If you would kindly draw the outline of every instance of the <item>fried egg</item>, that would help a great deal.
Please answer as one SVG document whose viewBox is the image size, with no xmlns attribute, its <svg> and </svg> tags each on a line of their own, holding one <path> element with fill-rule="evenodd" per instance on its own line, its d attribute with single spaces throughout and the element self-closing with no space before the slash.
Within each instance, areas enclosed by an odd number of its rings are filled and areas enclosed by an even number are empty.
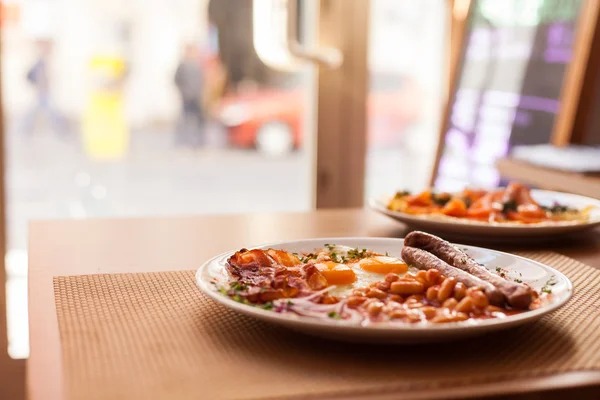
<svg viewBox="0 0 600 400">
<path fill-rule="evenodd" d="M 327 280 L 330 286 L 337 286 L 329 292 L 335 296 L 346 296 L 352 293 L 352 290 L 356 288 L 368 287 L 371 283 L 382 281 L 388 273 L 403 274 L 407 272 L 408 268 L 407 264 L 398 258 L 380 255 L 364 249 L 356 249 L 345 246 L 326 245 L 326 248 L 316 253 L 315 265 Z"/>
</svg>

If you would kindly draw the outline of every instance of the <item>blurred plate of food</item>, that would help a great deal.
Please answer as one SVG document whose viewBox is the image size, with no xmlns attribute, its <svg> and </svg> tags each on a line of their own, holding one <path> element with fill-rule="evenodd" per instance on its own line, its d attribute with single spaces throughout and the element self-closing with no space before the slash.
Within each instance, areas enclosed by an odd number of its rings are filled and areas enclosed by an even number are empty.
<svg viewBox="0 0 600 400">
<path fill-rule="evenodd" d="M 430 189 L 419 193 L 402 192 L 370 200 L 369 204 L 371 208 L 406 224 L 412 228 L 422 229 L 459 236 L 471 236 L 479 238 L 488 238 L 505 239 L 529 237 L 547 237 L 584 231 L 600 225 L 600 200 L 578 195 L 544 190 L 531 189 L 516 183 L 511 183 L 507 187 L 489 190 L 466 189 L 458 193 L 436 192 Z"/>
</svg>

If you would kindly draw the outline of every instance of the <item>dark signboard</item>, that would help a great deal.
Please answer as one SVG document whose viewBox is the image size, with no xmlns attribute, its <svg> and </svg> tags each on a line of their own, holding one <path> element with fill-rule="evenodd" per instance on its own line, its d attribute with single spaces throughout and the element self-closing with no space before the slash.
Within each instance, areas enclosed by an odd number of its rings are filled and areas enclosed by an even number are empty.
<svg viewBox="0 0 600 400">
<path fill-rule="evenodd" d="M 465 46 L 458 69 L 458 79 L 455 92 L 451 94 L 450 118 L 443 137 L 443 149 L 434 186 L 442 190 L 458 190 L 467 185 L 485 187 L 494 187 L 501 183 L 500 177 L 494 166 L 497 159 L 506 155 L 514 145 L 549 143 L 555 118 L 560 109 L 559 99 L 566 66 L 570 60 L 574 42 L 576 23 L 582 0 L 475 0 L 467 24 Z"/>
</svg>

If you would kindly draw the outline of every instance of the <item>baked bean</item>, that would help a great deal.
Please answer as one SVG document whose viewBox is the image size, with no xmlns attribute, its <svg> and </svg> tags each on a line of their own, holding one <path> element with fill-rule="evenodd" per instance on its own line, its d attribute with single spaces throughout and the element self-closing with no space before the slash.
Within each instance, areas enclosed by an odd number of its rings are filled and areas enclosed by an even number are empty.
<svg viewBox="0 0 600 400">
<path fill-rule="evenodd" d="M 408 297 L 407 296 L 406 302 L 421 302 L 425 296 L 417 294 L 416 295 L 412 295 Z"/>
<path fill-rule="evenodd" d="M 456 280 L 454 277 L 450 277 L 445 279 L 440 286 L 440 288 L 438 294 L 438 299 L 441 303 L 442 302 L 449 298 L 452 294 L 452 292 L 456 284 Z"/>
<path fill-rule="evenodd" d="M 428 284 L 427 276 L 427 272 L 423 270 L 421 270 L 417 272 L 416 276 L 416 280 L 420 281 L 422 283 L 427 287 L 431 286 L 432 285 Z"/>
<path fill-rule="evenodd" d="M 414 311 L 409 312 L 406 317 L 408 320 L 408 322 L 413 323 L 420 322 L 422 318 L 421 317 L 420 313 L 416 310 L 412 310 Z"/>
<path fill-rule="evenodd" d="M 416 281 L 398 281 L 392 283 L 390 287 L 390 292 L 396 294 L 416 294 L 423 293 L 424 289 L 424 285 L 420 282 Z"/>
<path fill-rule="evenodd" d="M 346 303 L 348 306 L 352 308 L 357 307 L 365 302 L 368 299 L 365 297 L 356 295 L 352 295 L 347 298 Z"/>
<path fill-rule="evenodd" d="M 435 269 L 428 269 L 430 270 L 426 271 L 426 276 L 427 280 L 431 286 L 435 285 L 441 282 L 441 274 L 439 270 Z"/>
<path fill-rule="evenodd" d="M 416 274 L 412 272 L 410 272 L 406 274 L 402 277 L 405 279 L 410 280 L 416 280 Z"/>
<path fill-rule="evenodd" d="M 433 317 L 431 321 L 437 323 L 441 323 L 454 322 L 463 321 L 467 319 L 468 319 L 468 315 L 464 313 L 460 312 L 456 312 L 458 313 L 447 314 L 443 314 Z"/>
<path fill-rule="evenodd" d="M 366 288 L 358 288 L 353 290 L 353 295 L 362 296 L 366 296 L 368 289 Z"/>
<path fill-rule="evenodd" d="M 466 296 L 467 287 L 461 282 L 458 282 L 455 287 L 454 290 L 454 298 L 459 301 Z"/>
<path fill-rule="evenodd" d="M 393 294 L 389 296 L 389 300 L 395 302 L 399 303 L 403 303 L 404 300 L 402 296 L 395 294 Z"/>
<path fill-rule="evenodd" d="M 407 308 L 410 309 L 415 309 L 424 307 L 424 304 L 419 302 L 411 302 L 409 303 L 405 303 Z"/>
<path fill-rule="evenodd" d="M 387 297 L 387 293 L 379 289 L 375 288 L 370 288 L 368 292 L 367 293 L 367 297 L 374 298 L 383 299 Z"/>
<path fill-rule="evenodd" d="M 472 311 L 473 307 L 473 301 L 471 297 L 467 296 L 462 299 L 454 308 L 455 311 L 465 313 Z"/>
<path fill-rule="evenodd" d="M 457 312 L 454 316 L 455 320 L 458 321 L 463 321 L 468 319 L 470 317 L 465 313 L 461 312 Z"/>
<path fill-rule="evenodd" d="M 390 311 L 388 315 L 390 316 L 389 317 L 393 319 L 397 319 L 406 317 L 407 313 L 405 310 L 400 309 L 397 309 Z"/>
<path fill-rule="evenodd" d="M 470 293 L 469 297 L 471 297 L 475 306 L 480 308 L 484 308 L 488 306 L 489 304 L 488 299 L 481 291 L 477 290 Z"/>
<path fill-rule="evenodd" d="M 446 308 L 451 309 L 455 308 L 458 303 L 458 302 L 455 298 L 451 297 L 444 301 L 445 302 L 441 305 Z"/>
<path fill-rule="evenodd" d="M 435 323 L 442 323 L 453 322 L 453 316 L 449 315 L 441 314 L 442 315 L 437 315 L 432 318 L 431 321 Z"/>
<path fill-rule="evenodd" d="M 378 283 L 374 286 L 378 289 L 385 292 L 389 291 L 390 287 L 390 283 L 385 281 L 381 281 L 383 282 L 376 282 Z"/>
<path fill-rule="evenodd" d="M 435 307 L 427 306 L 422 308 L 421 307 L 420 311 L 425 317 L 426 319 L 430 319 L 436 316 L 437 312 L 436 308 Z"/>
<path fill-rule="evenodd" d="M 433 287 L 429 287 L 427 290 L 426 296 L 427 300 L 432 301 L 437 300 L 437 299 L 439 288 L 438 286 L 431 286 Z"/>
<path fill-rule="evenodd" d="M 489 305 L 486 307 L 486 311 L 491 312 L 504 312 L 505 310 L 499 307 L 491 305 Z"/>
<path fill-rule="evenodd" d="M 383 303 L 378 301 L 375 301 L 370 303 L 367 307 L 367 311 L 371 317 L 376 317 L 382 310 L 384 305 Z"/>
<path fill-rule="evenodd" d="M 389 283 L 392 283 L 398 280 L 399 279 L 398 275 L 397 275 L 393 273 L 388 273 L 385 277 L 385 281 Z"/>
</svg>

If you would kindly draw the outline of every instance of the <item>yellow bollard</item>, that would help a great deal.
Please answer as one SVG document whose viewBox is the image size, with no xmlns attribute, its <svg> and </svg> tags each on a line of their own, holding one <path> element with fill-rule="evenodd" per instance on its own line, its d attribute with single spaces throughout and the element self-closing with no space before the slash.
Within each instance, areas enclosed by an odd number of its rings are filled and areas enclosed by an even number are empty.
<svg viewBox="0 0 600 400">
<path fill-rule="evenodd" d="M 93 58 L 90 63 L 90 69 L 93 87 L 84 114 L 82 124 L 82 140 L 85 153 L 89 158 L 98 159 L 121 159 L 126 155 L 129 142 L 129 130 L 125 119 L 122 83 L 125 73 L 125 62 L 119 56 L 98 56 Z"/>
</svg>

